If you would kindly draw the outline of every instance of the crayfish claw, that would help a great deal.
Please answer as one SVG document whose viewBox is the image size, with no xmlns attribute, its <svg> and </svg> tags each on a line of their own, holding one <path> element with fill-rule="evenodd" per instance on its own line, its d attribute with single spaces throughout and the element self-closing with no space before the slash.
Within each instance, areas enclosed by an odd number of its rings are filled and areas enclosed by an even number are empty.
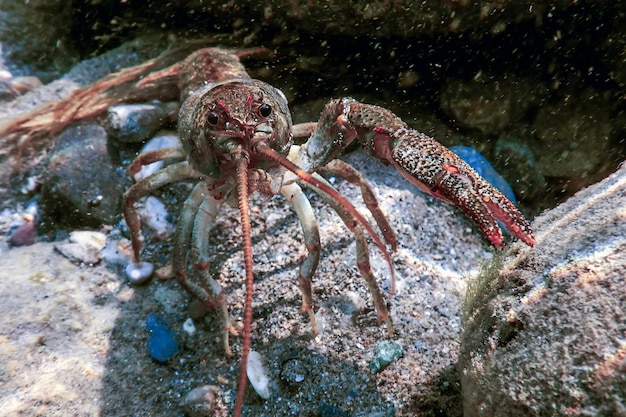
<svg viewBox="0 0 626 417">
<path fill-rule="evenodd" d="M 535 242 L 531 227 L 525 218 L 512 202 L 505 197 L 502 193 L 485 180 L 481 178 L 477 190 L 482 202 L 488 209 L 492 213 L 494 217 L 502 222 L 508 231 L 521 240 L 530 247 L 534 246 Z"/>
<path fill-rule="evenodd" d="M 529 246 L 533 247 L 535 242 L 530 225 L 516 207 L 498 190 L 478 174 L 458 156 L 435 140 L 424 134 L 411 129 L 400 129 L 389 141 L 391 162 L 405 178 L 424 191 L 457 207 L 474 222 L 491 243 L 497 246 L 503 246 L 503 234 L 496 220 L 501 221 L 510 232 Z"/>
<path fill-rule="evenodd" d="M 486 197 L 482 198 L 476 193 L 474 188 L 462 177 L 456 174 L 447 173 L 440 183 L 436 191 L 431 194 L 452 204 L 458 208 L 474 222 L 492 244 L 499 247 L 503 246 L 503 237 L 502 232 L 496 221 L 492 212 L 489 208 L 485 201 Z"/>
</svg>

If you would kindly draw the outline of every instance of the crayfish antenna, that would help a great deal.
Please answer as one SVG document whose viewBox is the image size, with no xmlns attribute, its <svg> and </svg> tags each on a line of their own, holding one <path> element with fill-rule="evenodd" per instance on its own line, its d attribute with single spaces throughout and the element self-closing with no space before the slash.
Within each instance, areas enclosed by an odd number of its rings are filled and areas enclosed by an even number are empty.
<svg viewBox="0 0 626 417">
<path fill-rule="evenodd" d="M 331 198 L 335 200 L 348 211 L 367 232 L 374 241 L 376 245 L 383 255 L 389 267 L 391 275 L 391 283 L 390 292 L 392 295 L 395 291 L 395 273 L 390 254 L 382 240 L 369 223 L 346 198 L 334 189 L 300 168 L 295 164 L 265 144 L 259 143 L 255 149 L 256 152 L 276 162 L 287 169 L 292 172 L 302 180 L 326 194 Z"/>
<path fill-rule="evenodd" d="M 249 160 L 247 155 L 243 153 L 235 154 L 237 164 L 236 168 L 237 178 L 238 206 L 240 211 L 246 279 L 246 286 L 244 316 L 243 343 L 243 348 L 241 362 L 241 372 L 237 390 L 237 395 L 234 410 L 234 417 L 239 417 L 241 414 L 247 379 L 247 365 L 251 342 L 252 310 L 254 278 L 253 273 L 252 243 L 251 238 L 251 228 L 248 199 L 248 170 Z"/>
</svg>

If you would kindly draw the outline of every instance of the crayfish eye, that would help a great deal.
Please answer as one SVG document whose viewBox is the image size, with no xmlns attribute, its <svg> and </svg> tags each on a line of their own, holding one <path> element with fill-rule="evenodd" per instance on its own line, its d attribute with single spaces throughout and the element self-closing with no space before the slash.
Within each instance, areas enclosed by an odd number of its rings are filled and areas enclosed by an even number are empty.
<svg viewBox="0 0 626 417">
<path fill-rule="evenodd" d="M 270 105 L 265 103 L 260 106 L 258 111 L 260 116 L 264 117 L 264 118 L 268 117 L 271 113 L 272 109 Z"/>
<path fill-rule="evenodd" d="M 213 112 L 212 112 L 207 115 L 207 120 L 209 124 L 215 126 L 219 121 L 219 116 L 217 113 Z"/>
</svg>

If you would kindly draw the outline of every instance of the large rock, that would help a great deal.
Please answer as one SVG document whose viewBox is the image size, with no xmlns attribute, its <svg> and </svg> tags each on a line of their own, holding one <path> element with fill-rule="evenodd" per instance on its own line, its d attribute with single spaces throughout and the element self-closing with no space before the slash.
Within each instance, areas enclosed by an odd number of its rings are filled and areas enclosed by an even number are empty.
<svg viewBox="0 0 626 417">
<path fill-rule="evenodd" d="M 626 165 L 620 169 L 603 181 L 580 192 L 563 204 L 537 218 L 535 222 L 537 245 L 532 249 L 518 245 L 513 246 L 499 267 L 486 272 L 469 290 L 465 308 L 465 320 L 459 364 L 461 369 L 466 417 L 521 416 L 626 416 L 626 254 Z"/>
<path fill-rule="evenodd" d="M 45 73 L 53 74 L 78 59 L 78 55 L 71 44 L 71 35 L 73 11 L 70 0 L 35 0 L 33 1 L 4 1 L 0 3 L 0 68 L 5 58 L 8 62 L 11 72 L 15 71 L 19 74 L 33 70 L 41 70 Z"/>
<path fill-rule="evenodd" d="M 511 75 L 497 76 L 486 74 L 480 77 L 470 80 L 448 79 L 441 91 L 440 102 L 442 108 L 458 125 L 468 129 L 473 129 L 487 135 L 496 136 L 512 124 L 520 121 L 532 110 L 542 104 L 548 95 L 545 87 L 530 80 Z"/>
<path fill-rule="evenodd" d="M 613 139 L 612 134 L 611 111 L 612 103 L 596 90 L 583 90 L 575 100 L 567 101 L 543 106 L 539 111 L 532 127 L 538 140 L 535 146 L 540 171 L 546 176 L 569 178 L 579 181 L 592 181 L 611 157 L 611 151 Z"/>
<path fill-rule="evenodd" d="M 51 155 L 45 172 L 42 177 L 42 202 L 47 216 L 56 223 L 80 228 L 89 227 L 98 227 L 103 224 L 114 224 L 121 216 L 121 206 L 122 196 L 129 181 L 122 172 L 118 171 L 108 152 L 106 131 L 98 125 L 81 125 L 68 128 L 59 137 L 57 145 Z"/>
<path fill-rule="evenodd" d="M 109 339 L 119 311 L 119 303 L 116 297 L 120 283 L 115 274 L 106 270 L 105 266 L 84 268 L 73 264 L 55 251 L 51 243 L 37 243 L 31 246 L 12 249 L 0 257 L 0 286 L 2 319 L 0 323 L 0 405 L 3 416 L 28 416 L 99 415 L 102 404 L 101 397 L 109 347 Z"/>
</svg>

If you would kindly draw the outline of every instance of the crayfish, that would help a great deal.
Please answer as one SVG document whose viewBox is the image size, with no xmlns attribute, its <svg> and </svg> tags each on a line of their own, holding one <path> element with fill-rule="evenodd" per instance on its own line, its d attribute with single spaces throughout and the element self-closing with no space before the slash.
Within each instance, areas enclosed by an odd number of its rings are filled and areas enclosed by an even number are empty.
<svg viewBox="0 0 626 417">
<path fill-rule="evenodd" d="M 476 223 L 492 244 L 503 246 L 503 235 L 496 221 L 500 220 L 510 232 L 529 246 L 535 245 L 529 223 L 513 204 L 456 155 L 432 138 L 411 128 L 388 109 L 346 98 L 333 100 L 326 105 L 318 122 L 293 126 L 286 98 L 281 91 L 266 83 L 249 77 L 235 52 L 209 47 L 191 54 L 177 69 L 180 74 L 181 107 L 179 113 L 178 134 L 183 148 L 170 148 L 147 152 L 138 156 L 129 169 L 130 174 L 137 173 L 142 166 L 162 159 L 174 162 L 132 186 L 125 194 L 124 216 L 131 231 L 134 261 L 139 263 L 142 246 L 139 217 L 134 206 L 138 199 L 167 184 L 185 180 L 198 181 L 182 207 L 174 237 L 173 254 L 173 270 L 180 285 L 195 298 L 208 305 L 216 306 L 222 315 L 224 350 L 231 355 L 229 336 L 239 334 L 231 323 L 223 288 L 208 272 L 209 232 L 223 203 L 239 208 L 244 252 L 246 294 L 244 315 L 242 369 L 234 411 L 235 417 L 241 414 L 250 341 L 254 274 L 248 197 L 253 191 L 270 196 L 282 194 L 290 204 L 300 221 L 308 254 L 300 267 L 298 281 L 302 294 L 302 311 L 308 313 L 313 333 L 316 329 L 311 282 L 320 258 L 320 239 L 314 212 L 300 185 L 310 188 L 334 209 L 354 235 L 357 245 L 357 264 L 368 285 L 380 322 L 385 322 L 389 333 L 393 332 L 388 310 L 369 264 L 368 235 L 385 257 L 393 274 L 388 246 L 395 249 L 397 238 L 379 207 L 372 189 L 356 169 L 337 158 L 355 140 L 373 157 L 396 168 L 406 179 L 428 193 L 457 207 Z M 380 230 L 380 235 L 356 209 L 323 178 L 324 173 L 335 175 L 359 186 L 364 200 Z M 301 146 L 294 145 L 294 138 L 307 139 Z"/>
</svg>

